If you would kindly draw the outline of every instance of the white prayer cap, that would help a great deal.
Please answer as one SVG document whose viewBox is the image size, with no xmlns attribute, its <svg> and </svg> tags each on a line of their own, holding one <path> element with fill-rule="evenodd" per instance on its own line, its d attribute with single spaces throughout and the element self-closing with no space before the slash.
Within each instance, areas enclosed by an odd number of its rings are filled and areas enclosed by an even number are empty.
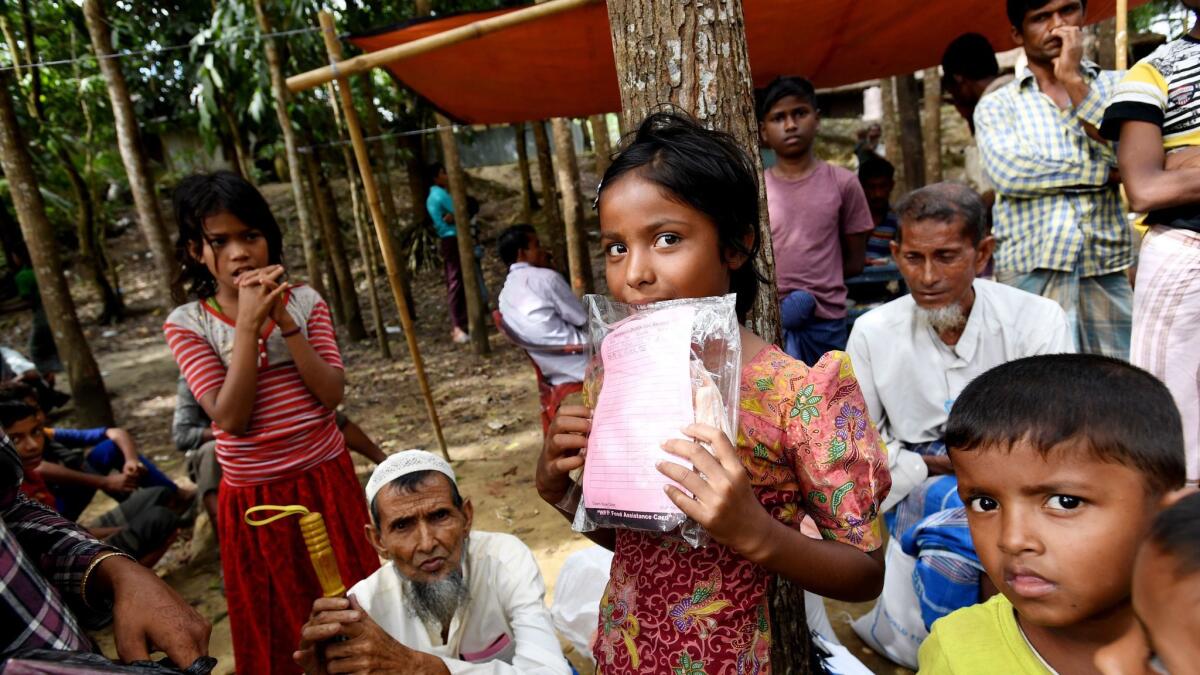
<svg viewBox="0 0 1200 675">
<path fill-rule="evenodd" d="M 450 464 L 440 457 L 422 450 L 410 449 L 390 456 L 377 466 L 368 482 L 366 489 L 366 497 L 368 505 L 372 504 L 378 492 L 385 486 L 401 476 L 424 471 L 434 471 L 444 474 L 457 488 L 457 482 L 455 474 Z"/>
</svg>

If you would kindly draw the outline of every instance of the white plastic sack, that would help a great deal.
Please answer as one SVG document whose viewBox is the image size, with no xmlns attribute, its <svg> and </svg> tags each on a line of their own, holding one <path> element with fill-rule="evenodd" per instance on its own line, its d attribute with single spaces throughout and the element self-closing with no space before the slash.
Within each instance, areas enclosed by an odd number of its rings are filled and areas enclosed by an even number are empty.
<svg viewBox="0 0 1200 675">
<path fill-rule="evenodd" d="M 851 623 L 853 630 L 868 646 L 895 663 L 915 670 L 917 666 L 917 656 L 920 645 L 928 635 L 922 618 L 920 606 L 913 582 L 916 558 L 905 553 L 895 539 L 889 539 L 885 560 L 886 567 L 883 591 L 873 610 Z"/>
<path fill-rule="evenodd" d="M 575 647 L 576 651 L 590 660 L 592 656 L 591 645 L 597 629 L 600 602 L 609 579 L 613 553 L 599 546 L 593 546 L 573 553 L 566 558 L 555 585 L 554 598 L 550 611 L 554 628 Z"/>
</svg>

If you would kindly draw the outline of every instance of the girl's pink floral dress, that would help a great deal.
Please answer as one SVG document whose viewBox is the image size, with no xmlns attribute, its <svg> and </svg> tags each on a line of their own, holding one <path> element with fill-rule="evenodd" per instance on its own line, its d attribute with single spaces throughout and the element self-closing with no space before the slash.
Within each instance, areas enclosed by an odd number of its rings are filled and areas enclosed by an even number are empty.
<svg viewBox="0 0 1200 675">
<path fill-rule="evenodd" d="M 841 541 L 868 552 L 882 544 L 877 512 L 890 487 L 885 448 L 870 419 L 847 354 L 830 351 L 811 369 L 772 346 L 760 352 L 742 372 L 737 450 L 761 502 L 775 518 L 798 530 L 805 514 L 813 518 L 825 538 Z M 770 573 L 717 543 L 696 550 L 678 539 L 619 529 L 609 585 L 602 599 L 594 655 L 601 673 L 746 674 L 770 672 L 771 631 L 767 606 Z"/>
</svg>

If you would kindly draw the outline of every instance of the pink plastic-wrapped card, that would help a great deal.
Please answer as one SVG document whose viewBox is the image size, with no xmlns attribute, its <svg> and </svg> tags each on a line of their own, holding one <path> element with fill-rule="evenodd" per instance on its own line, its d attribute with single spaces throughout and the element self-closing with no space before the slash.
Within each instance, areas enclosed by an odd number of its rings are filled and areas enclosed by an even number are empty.
<svg viewBox="0 0 1200 675">
<path fill-rule="evenodd" d="M 680 537 L 698 546 L 706 535 L 667 498 L 663 486 L 673 483 L 655 468 L 659 461 L 683 462 L 660 448 L 668 439 L 685 438 L 681 430 L 695 421 L 711 424 L 733 437 L 740 368 L 740 337 L 733 296 L 672 301 L 641 306 L 624 305 L 600 296 L 587 296 L 591 358 L 585 390 L 594 407 L 582 483 L 582 502 L 575 512 L 574 528 L 578 531 L 612 527 L 662 532 L 679 531 Z"/>
</svg>

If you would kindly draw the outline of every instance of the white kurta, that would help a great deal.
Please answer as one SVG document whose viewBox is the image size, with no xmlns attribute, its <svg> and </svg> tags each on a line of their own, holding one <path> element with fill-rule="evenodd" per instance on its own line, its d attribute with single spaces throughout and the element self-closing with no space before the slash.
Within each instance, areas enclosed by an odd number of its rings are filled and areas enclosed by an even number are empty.
<svg viewBox="0 0 1200 675">
<path fill-rule="evenodd" d="M 1016 359 L 1039 354 L 1075 352 L 1072 334 L 1063 309 L 1054 301 L 987 280 L 976 279 L 973 286 L 976 296 L 963 333 L 956 345 L 948 347 L 918 313 L 912 295 L 901 297 L 862 315 L 853 326 L 847 348 L 871 416 L 888 445 L 893 486 L 883 510 L 891 508 L 927 477 L 927 466 L 918 454 L 902 449 L 904 444 L 919 444 L 941 439 L 952 403 L 970 381 L 991 368 Z"/>
<path fill-rule="evenodd" d="M 349 590 L 376 624 L 406 647 L 440 657 L 452 673 L 469 673 L 473 675 L 566 675 L 571 672 L 554 631 L 550 615 L 544 603 L 545 587 L 540 571 L 530 550 L 517 538 L 509 534 L 474 531 L 469 534 L 464 574 L 471 599 L 455 613 L 445 643 L 441 638 L 441 626 L 436 622 L 427 625 L 405 606 L 403 587 L 408 582 L 398 574 L 393 564 L 387 564 Z"/>
<path fill-rule="evenodd" d="M 586 315 L 582 305 L 565 280 L 553 269 L 535 267 L 523 262 L 512 264 L 499 296 L 498 305 L 506 323 L 517 336 L 530 343 L 545 345 L 581 344 L 586 340 L 582 328 L 586 322 Z M 586 363 L 586 354 L 551 354 L 532 352 L 531 356 L 551 385 L 583 380 Z"/>
</svg>

